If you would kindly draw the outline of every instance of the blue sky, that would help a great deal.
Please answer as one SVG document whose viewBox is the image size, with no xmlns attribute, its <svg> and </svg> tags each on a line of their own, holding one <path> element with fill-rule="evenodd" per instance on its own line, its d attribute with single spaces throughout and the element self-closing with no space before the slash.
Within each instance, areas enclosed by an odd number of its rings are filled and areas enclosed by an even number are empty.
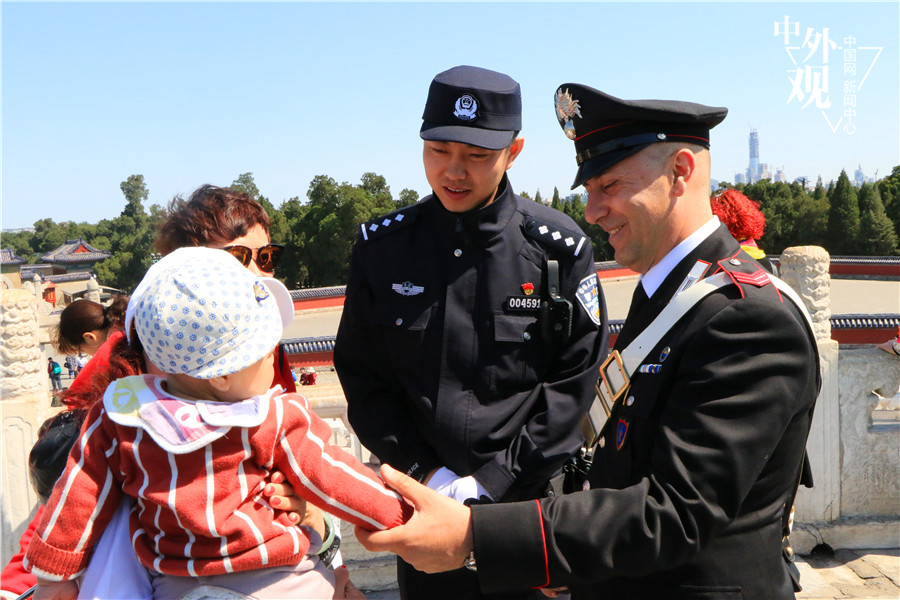
<svg viewBox="0 0 900 600">
<path fill-rule="evenodd" d="M 898 2 L 570 3 L 296 3 L 125 3 L 49 3 L 4 1 L 0 7 L 2 19 L 2 228 L 28 227 L 40 218 L 93 222 L 118 215 L 125 203 L 118 185 L 131 174 L 143 174 L 153 204 L 161 204 L 204 183 L 228 185 L 241 173 L 252 172 L 260 191 L 277 205 L 294 195 L 304 199 L 312 177 L 322 174 L 355 184 L 367 170 L 385 176 L 395 196 L 406 187 L 427 194 L 418 130 L 429 83 L 435 74 L 458 64 L 472 64 L 505 72 L 520 82 L 523 92 L 525 149 L 510 173 L 516 191 L 566 194 L 575 172 L 574 150 L 557 125 L 551 103 L 555 88 L 566 81 L 586 84 L 619 97 L 681 99 L 730 108 L 729 117 L 712 132 L 713 178 L 730 181 L 747 166 L 749 128 L 759 131 L 761 161 L 785 169 L 788 178 L 822 176 L 826 181 L 861 164 L 866 174 L 883 176 L 900 163 L 900 35 Z M 845 102 L 856 114 L 843 116 Z"/>
</svg>

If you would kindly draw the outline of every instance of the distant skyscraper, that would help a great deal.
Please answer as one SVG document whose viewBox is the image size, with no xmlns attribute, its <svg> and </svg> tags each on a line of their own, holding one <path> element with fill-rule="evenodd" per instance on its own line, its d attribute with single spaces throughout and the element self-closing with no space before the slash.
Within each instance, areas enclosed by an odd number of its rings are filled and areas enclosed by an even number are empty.
<svg viewBox="0 0 900 600">
<path fill-rule="evenodd" d="M 865 183 L 874 183 L 877 179 L 874 177 L 867 177 L 864 173 L 861 166 L 860 164 L 854 174 L 854 178 L 853 183 L 856 187 L 861 187 Z M 877 169 L 876 174 L 877 176 Z"/>
<path fill-rule="evenodd" d="M 760 179 L 759 155 L 759 141 L 757 129 L 751 129 L 749 136 L 749 166 L 747 172 L 747 181 L 750 183 L 754 183 Z"/>
</svg>

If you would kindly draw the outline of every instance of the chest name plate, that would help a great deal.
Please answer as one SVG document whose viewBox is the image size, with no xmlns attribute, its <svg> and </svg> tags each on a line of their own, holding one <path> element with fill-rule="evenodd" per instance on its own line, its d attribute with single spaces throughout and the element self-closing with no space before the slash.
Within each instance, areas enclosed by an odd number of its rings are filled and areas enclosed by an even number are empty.
<svg viewBox="0 0 900 600">
<path fill-rule="evenodd" d="M 505 306 L 505 310 L 513 312 L 535 312 L 540 310 L 541 302 L 541 297 L 525 296 L 509 296 L 506 301 Z"/>
</svg>

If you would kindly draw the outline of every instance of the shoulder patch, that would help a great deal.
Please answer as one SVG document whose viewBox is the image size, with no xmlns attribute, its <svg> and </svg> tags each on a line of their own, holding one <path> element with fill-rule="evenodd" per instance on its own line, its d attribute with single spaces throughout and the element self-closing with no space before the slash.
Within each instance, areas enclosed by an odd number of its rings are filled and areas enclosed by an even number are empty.
<svg viewBox="0 0 900 600">
<path fill-rule="evenodd" d="M 594 324 L 599 326 L 601 321 L 599 300 L 598 279 L 596 272 L 593 272 L 580 282 L 576 292 L 576 297 L 579 303 Z"/>
<path fill-rule="evenodd" d="M 762 288 L 772 283 L 769 273 L 762 268 L 755 260 L 745 260 L 740 257 L 740 252 L 730 258 L 721 260 L 717 263 L 720 269 L 727 273 L 729 277 L 740 290 L 743 297 L 745 293 L 746 286 L 752 286 L 758 288 Z M 779 299 L 783 301 L 780 293 L 773 284 L 772 287 Z"/>
<path fill-rule="evenodd" d="M 378 217 L 371 220 L 360 225 L 361 234 L 363 241 L 369 241 L 385 235 L 391 231 L 395 231 L 415 221 L 418 212 L 417 205 L 412 205 L 384 216 Z"/>
<path fill-rule="evenodd" d="M 588 238 L 580 233 L 566 229 L 554 224 L 527 216 L 522 226 L 524 234 L 528 237 L 537 241 L 543 245 L 571 256 L 578 256 L 586 244 Z"/>
</svg>

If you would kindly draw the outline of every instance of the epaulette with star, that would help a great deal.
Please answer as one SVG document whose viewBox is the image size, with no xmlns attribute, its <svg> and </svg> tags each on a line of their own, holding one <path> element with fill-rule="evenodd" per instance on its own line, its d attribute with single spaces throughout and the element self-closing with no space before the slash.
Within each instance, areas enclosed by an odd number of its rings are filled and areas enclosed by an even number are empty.
<svg viewBox="0 0 900 600">
<path fill-rule="evenodd" d="M 588 238 L 580 233 L 563 228 L 555 224 L 543 221 L 529 216 L 522 225 L 523 231 L 526 236 L 537 241 L 543 245 L 568 255 L 577 256 L 586 245 Z"/>
<path fill-rule="evenodd" d="M 378 217 L 364 223 L 360 224 L 361 236 L 364 241 L 370 241 L 397 230 L 415 221 L 418 211 L 417 205 L 413 205 L 399 210 L 384 216 Z"/>
</svg>

